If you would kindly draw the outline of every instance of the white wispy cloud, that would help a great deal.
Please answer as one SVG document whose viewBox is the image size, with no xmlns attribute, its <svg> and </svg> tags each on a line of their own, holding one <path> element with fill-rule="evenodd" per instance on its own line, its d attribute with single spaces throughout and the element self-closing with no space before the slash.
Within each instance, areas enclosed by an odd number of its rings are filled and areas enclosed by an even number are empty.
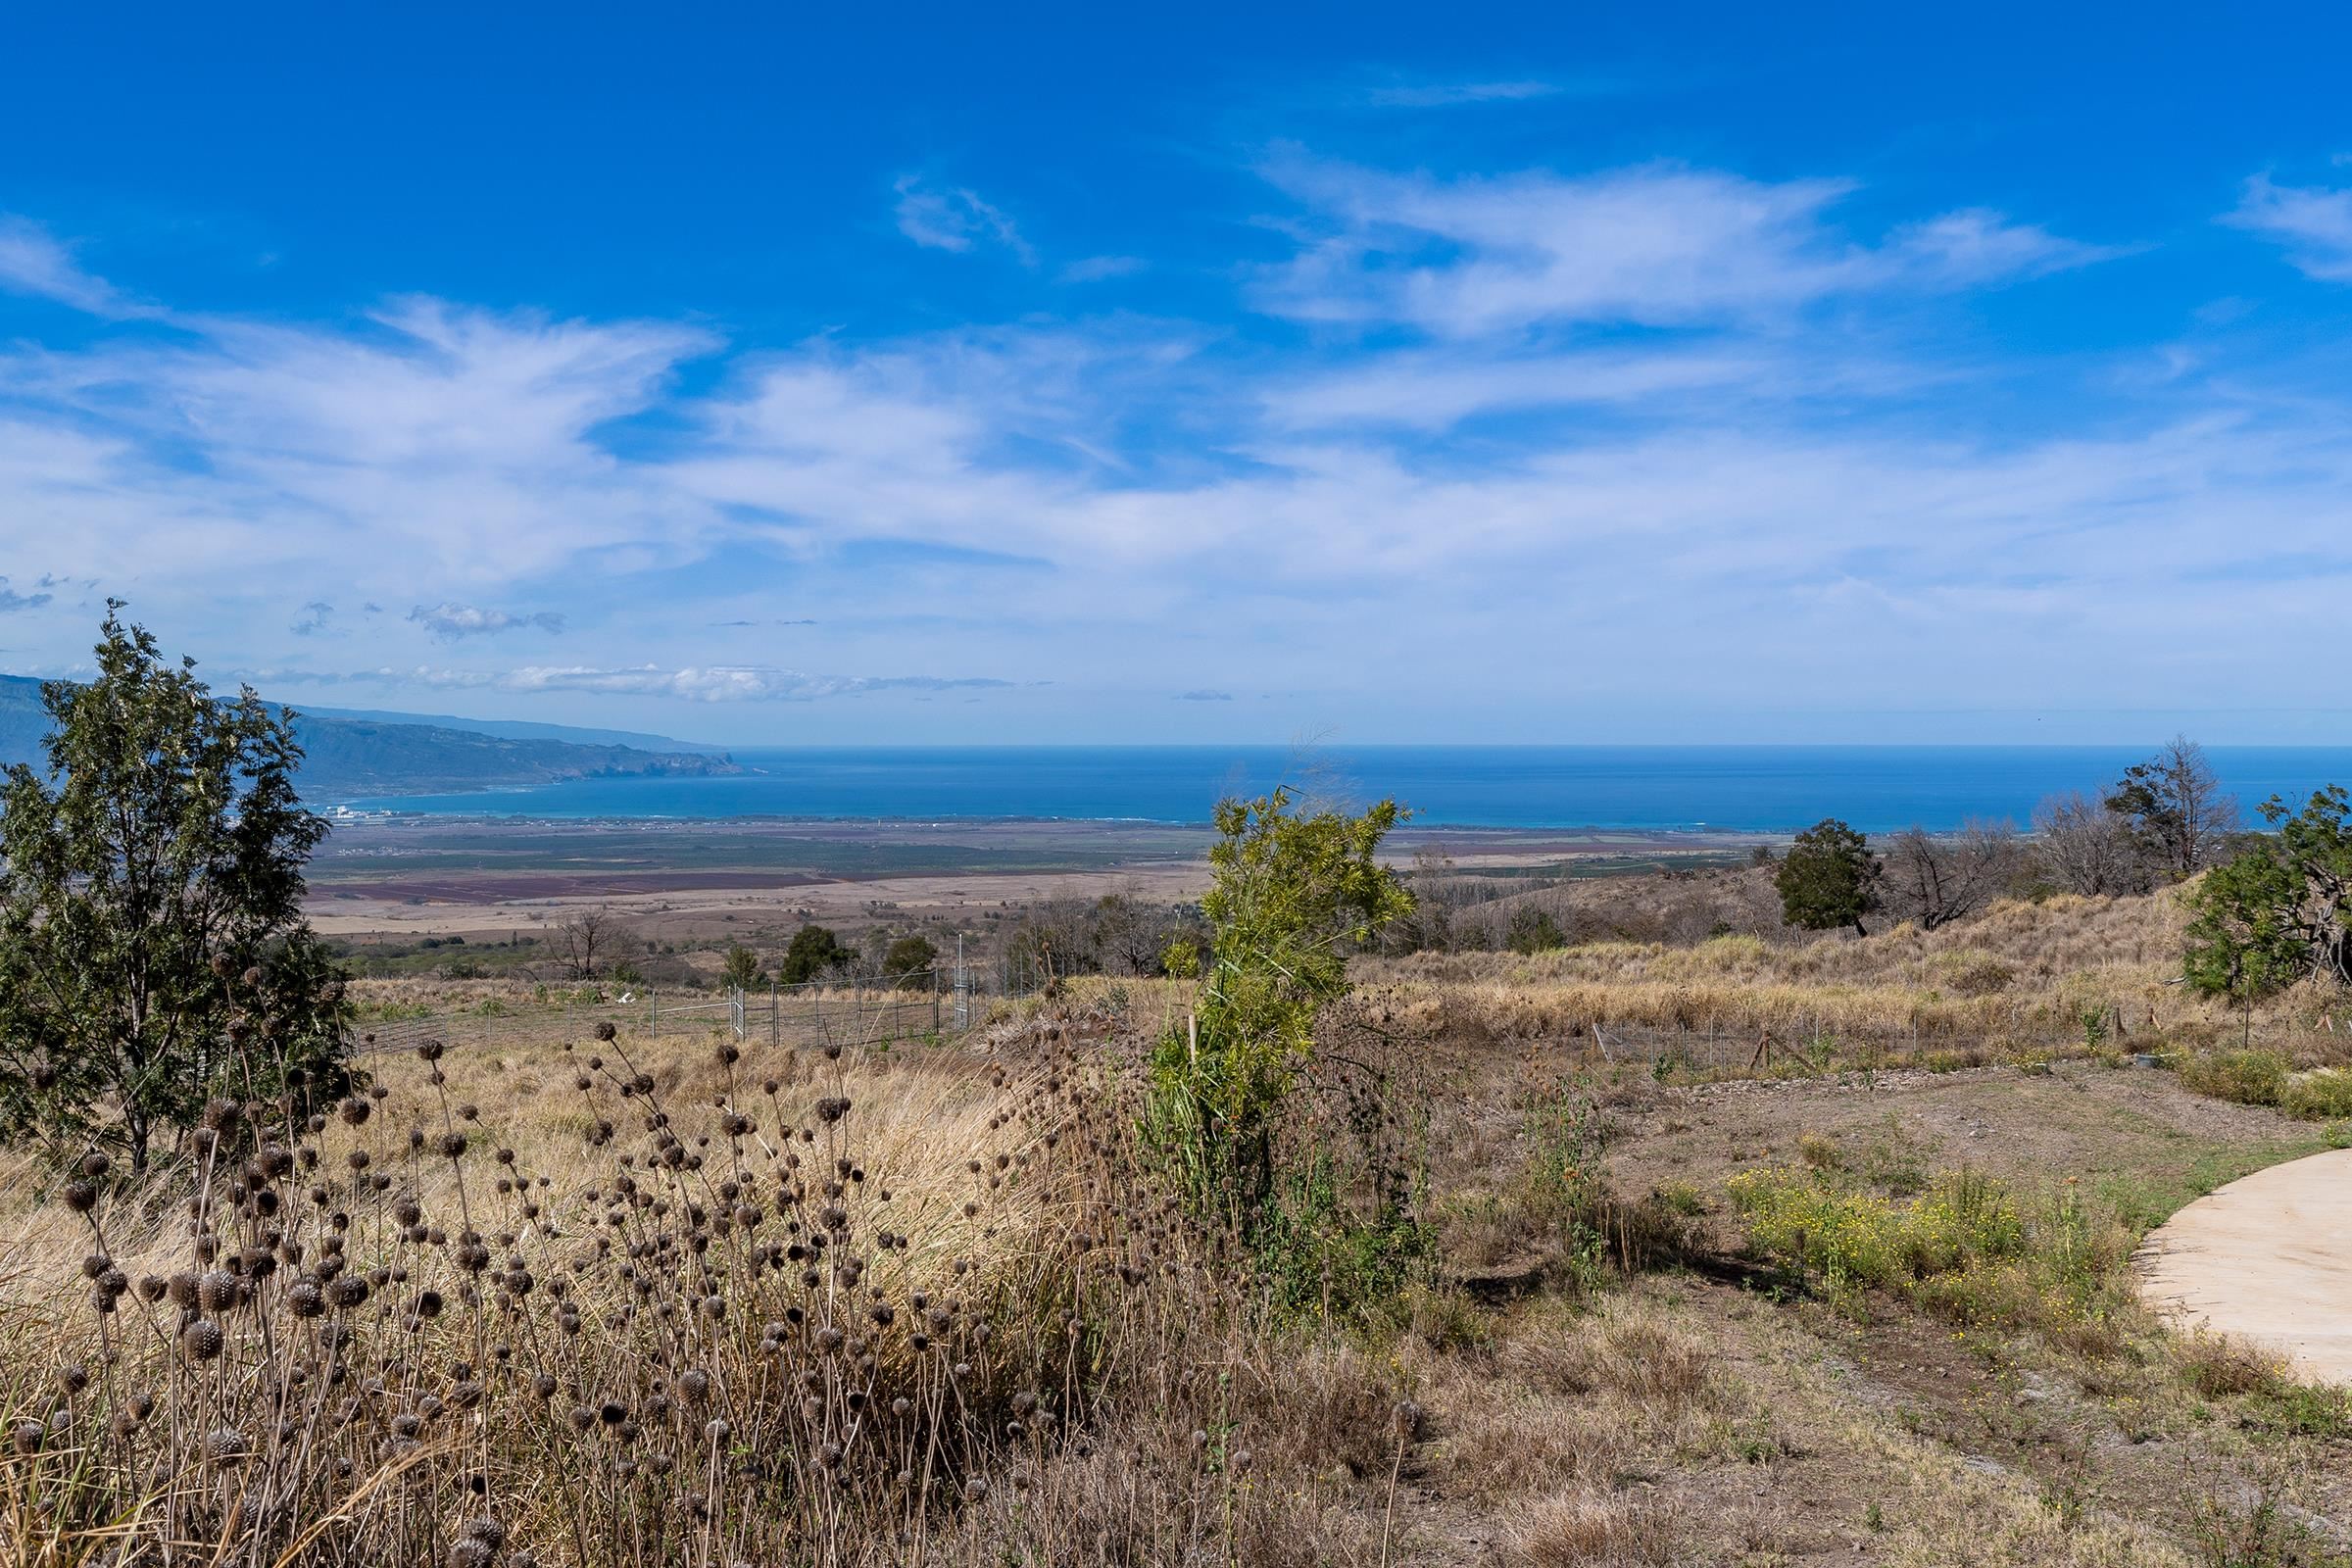
<svg viewBox="0 0 2352 1568">
<path fill-rule="evenodd" d="M 1526 355 L 1439 350 L 1410 350 L 1380 355 L 1346 368 L 1268 385 L 1263 392 L 1266 413 L 1285 428 L 1327 426 L 1356 422 L 1387 423 L 1432 430 L 1446 428 L 1473 415 L 1496 411 L 1576 405 L 1632 407 L 1773 378 L 1784 392 L 1796 389 L 1796 377 L 1812 368 L 1791 366 L 1786 354 L 1746 345 L 1703 348 L 1609 349 Z"/>
<path fill-rule="evenodd" d="M 129 298 L 76 262 L 71 248 L 41 225 L 22 217 L 0 215 L 0 290 L 42 297 L 97 317 L 122 318 L 156 314 L 153 307 Z"/>
<path fill-rule="evenodd" d="M 73 353 L 0 353 L 0 487 L 33 538 L 53 538 L 75 578 L 138 568 L 194 581 L 229 569 L 264 578 L 322 558 L 364 563 L 370 593 L 421 602 L 470 584 L 498 587 L 600 550 L 690 547 L 714 521 L 612 457 L 595 433 L 603 423 L 656 407 L 677 366 L 717 346 L 705 332 L 670 324 L 561 321 L 413 299 L 392 304 L 357 329 L 207 318 L 168 341 L 132 334 Z M 194 472 L 174 453 L 202 453 Z"/>
<path fill-rule="evenodd" d="M 2258 174 L 2246 180 L 2238 206 L 2222 220 L 2268 237 L 2285 247 L 2290 261 L 2307 275 L 2324 281 L 2352 282 L 2352 187 L 2297 187 L 2277 185 L 2267 174 Z"/>
<path fill-rule="evenodd" d="M 518 694 L 561 692 L 607 696 L 666 698 L 699 703 L 804 702 L 879 692 L 1000 689 L 1014 683 L 991 677 L 908 675 L 875 677 L 816 674 L 774 666 L 721 665 L 675 667 L 648 665 L 620 667 L 528 665 L 506 670 L 386 666 L 360 671 L 318 671 L 292 667 L 255 671 L 253 678 L 287 684 L 358 684 L 446 690 L 485 690 Z"/>
<path fill-rule="evenodd" d="M 1136 274 L 1147 270 L 1149 265 L 1143 258 L 1119 255 L 1101 255 L 1081 259 L 1062 268 L 1056 275 L 1061 281 L 1076 283 L 1100 281 Z"/>
<path fill-rule="evenodd" d="M 1178 722 L 1281 662 L 1288 705 L 1353 704 L 1367 725 L 1415 709 L 1441 733 L 1475 705 L 1552 715 L 1625 690 L 1753 707 L 1807 688 L 1894 703 L 1951 689 L 1955 629 L 1965 625 L 1983 696 L 2098 702 L 2150 677 L 2205 701 L 2262 679 L 2316 697 L 2324 675 L 2263 675 L 2261 649 L 2330 638 L 2352 568 L 2352 412 L 2327 396 L 2267 397 L 2259 364 L 2118 389 L 2111 369 L 1971 352 L 1960 365 L 1906 334 L 1947 295 L 2006 285 L 2111 254 L 1976 208 L 1944 206 L 1857 234 L 1839 221 L 1850 185 L 1682 169 L 1452 177 L 1296 159 L 1278 177 L 1299 212 L 1290 258 L 1247 284 L 1254 303 L 1287 318 L 1250 329 L 1110 316 L 734 351 L 704 329 L 395 301 L 356 324 L 175 318 L 170 334 L 135 322 L 70 346 L 0 345 L 0 556 L 128 592 L 137 613 L 287 666 L 276 678 L 400 690 L 484 690 L 584 714 L 598 699 L 760 704 L 1015 686 L 990 712 L 1036 701 L 1041 679 L 1128 691 L 1128 710 Z M 732 662 L 710 663 L 710 626 L 820 614 L 823 633 L 731 631 Z M 287 606 L 363 603 L 325 641 L 301 641 Z M 1543 659 L 1496 665 L 1494 628 L 1543 627 Z M 564 607 L 564 663 L 530 649 L 537 605 Z M 458 667 L 415 664 L 417 629 L 467 643 Z M 2130 670 L 2093 650 L 2146 645 L 2148 624 L 2179 628 Z M 321 646 L 352 649 L 338 674 L 295 669 Z M 1926 397 L 1967 377 L 2000 388 L 1991 400 Z M 501 668 L 499 630 L 523 633 L 526 663 Z M 2010 416 L 2021 387 L 2039 391 L 2034 418 Z"/>
<path fill-rule="evenodd" d="M 451 641 L 525 628 L 558 634 L 564 630 L 564 618 L 561 612 L 545 612 L 521 614 L 474 606 L 446 602 L 432 607 L 418 606 L 412 610 L 407 620 L 421 625 L 438 640 Z"/>
<path fill-rule="evenodd" d="M 2037 225 L 2015 222 L 1994 210 L 1972 207 L 1896 229 L 1878 254 L 1885 282 L 1943 287 L 1960 287 L 2037 277 L 2129 255 L 2133 247 L 2090 244 L 2058 236 Z"/>
<path fill-rule="evenodd" d="M 983 242 L 1003 246 L 1027 265 L 1035 265 L 1036 255 L 1009 216 L 966 187 L 936 187 L 921 175 L 902 175 L 894 186 L 898 198 L 895 211 L 899 231 L 918 245 L 966 254 Z"/>
<path fill-rule="evenodd" d="M 1304 208 L 1299 255 L 1260 273 L 1256 298 L 1270 312 L 1306 320 L 1406 323 L 1443 336 L 1467 337 L 1545 323 L 1611 322 L 1671 326 L 1752 318 L 1838 295 L 1897 286 L 1949 287 L 2039 274 L 2099 260 L 2112 253 L 1977 209 L 1943 215 L 1899 230 L 1875 247 L 1846 238 L 1831 222 L 1832 210 L 1856 187 L 1842 178 L 1761 182 L 1718 172 L 1656 165 L 1571 177 L 1545 172 L 1453 178 L 1383 171 L 1312 157 L 1294 149 L 1268 160 L 1261 172 Z"/>
<path fill-rule="evenodd" d="M 1372 106 L 1412 109 L 1437 108 L 1494 102 L 1517 102 L 1553 96 L 1564 90 L 1560 84 L 1544 80 L 1519 79 L 1450 82 L 1401 83 L 1369 88 L 1364 91 L 1364 101 Z"/>
</svg>

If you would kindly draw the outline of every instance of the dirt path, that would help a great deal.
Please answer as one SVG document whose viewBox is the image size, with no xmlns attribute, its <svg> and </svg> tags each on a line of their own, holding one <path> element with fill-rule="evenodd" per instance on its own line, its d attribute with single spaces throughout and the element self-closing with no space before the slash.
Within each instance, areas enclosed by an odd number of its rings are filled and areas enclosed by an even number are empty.
<svg viewBox="0 0 2352 1568">
<path fill-rule="evenodd" d="M 2150 1301 L 2169 1311 L 2288 1355 L 2304 1376 L 2323 1382 L 2352 1384 L 2352 1150 L 2339 1150 L 2277 1165 L 2231 1183 L 2183 1208 L 2149 1237 L 2139 1259 L 2143 1288 Z"/>
</svg>

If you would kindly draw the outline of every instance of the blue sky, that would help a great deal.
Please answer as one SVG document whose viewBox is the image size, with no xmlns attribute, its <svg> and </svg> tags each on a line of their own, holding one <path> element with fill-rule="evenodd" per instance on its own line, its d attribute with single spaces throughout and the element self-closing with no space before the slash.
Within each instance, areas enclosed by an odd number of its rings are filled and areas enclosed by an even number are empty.
<svg viewBox="0 0 2352 1568">
<path fill-rule="evenodd" d="M 1816 9 L 1795 24 L 1756 8 L 1242 7 L 900 10 L 882 23 L 765 7 L 428 6 L 68 8 L 13 17 L 0 62 L 0 669 L 74 671 L 108 593 L 212 674 L 295 702 L 622 725 L 725 741 L 2342 741 L 2352 730 L 2335 666 L 2352 560 L 2352 102 L 2339 77 L 2351 30 L 2333 10 Z"/>
</svg>

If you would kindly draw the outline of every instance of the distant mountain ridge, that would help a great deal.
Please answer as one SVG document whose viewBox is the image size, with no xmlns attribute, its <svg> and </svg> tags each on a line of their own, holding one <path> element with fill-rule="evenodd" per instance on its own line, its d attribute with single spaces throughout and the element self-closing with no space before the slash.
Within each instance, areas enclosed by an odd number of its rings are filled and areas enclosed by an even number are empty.
<svg viewBox="0 0 2352 1568">
<path fill-rule="evenodd" d="M 307 756 L 297 783 L 307 801 L 326 805 L 362 797 L 455 793 L 553 783 L 575 778 L 646 776 L 713 776 L 744 771 L 724 752 L 681 746 L 664 738 L 515 722 L 417 719 L 406 715 L 325 712 L 297 708 L 296 729 Z M 36 678 L 0 675 L 0 763 L 38 762 L 49 723 Z"/>
<path fill-rule="evenodd" d="M 658 753 L 726 755 L 729 749 L 715 744 L 686 741 L 657 734 L 518 720 L 481 719 L 453 715 L 371 710 L 359 710 L 292 704 L 304 715 L 335 719 L 434 727 L 519 740 L 548 740 L 594 747 L 620 747 Z"/>
</svg>

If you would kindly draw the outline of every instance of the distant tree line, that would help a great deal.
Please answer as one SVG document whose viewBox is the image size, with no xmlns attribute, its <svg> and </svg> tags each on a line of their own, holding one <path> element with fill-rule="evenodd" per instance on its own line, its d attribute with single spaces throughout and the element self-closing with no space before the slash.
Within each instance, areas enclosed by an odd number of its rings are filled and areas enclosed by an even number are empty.
<svg viewBox="0 0 2352 1568">
<path fill-rule="evenodd" d="M 921 933 L 895 934 L 877 926 L 859 947 L 825 925 L 810 921 L 801 926 L 774 959 L 773 970 L 758 950 L 739 941 L 729 943 L 721 956 L 718 984 L 735 989 L 761 989 L 773 984 L 792 986 L 831 980 L 903 984 L 933 971 L 939 963 L 939 947 Z M 551 934 L 544 945 L 566 979 L 583 982 L 607 980 L 621 984 L 708 985 L 707 975 L 669 948 L 655 955 L 635 930 L 609 909 L 589 908 L 572 912 Z"/>
<path fill-rule="evenodd" d="M 2152 758 L 2128 769 L 2116 784 L 2097 797 L 2077 793 L 2046 799 L 2034 814 L 2034 852 L 2042 873 L 2063 890 L 2088 895 L 2124 895 L 2147 892 L 2204 871 L 2232 851 L 2244 825 L 2236 802 L 2225 793 L 2201 747 L 2184 737 L 2177 737 Z"/>
<path fill-rule="evenodd" d="M 2035 810 L 2030 835 L 2008 820 L 1972 820 L 1954 832 L 1931 833 L 1920 827 L 1874 837 L 1831 817 L 1806 830 L 1783 853 L 1759 846 L 1747 867 L 1669 870 L 1658 876 L 1585 878 L 1457 866 L 1441 852 L 1424 848 L 1408 873 L 1416 904 L 1383 937 L 1386 951 L 1543 951 L 1606 939 L 1686 943 L 1731 933 L 1770 936 L 1788 929 L 1868 931 L 1905 920 L 1925 931 L 1947 927 L 2002 898 L 2042 898 L 2058 892 L 2111 897 L 2144 893 L 2184 880 L 2223 861 L 2247 840 L 2237 811 L 2197 744 L 2179 737 L 2100 790 L 2050 797 Z"/>
<path fill-rule="evenodd" d="M 2033 838 L 2022 842 L 2011 823 L 1971 822 L 1955 835 L 1931 835 L 1917 827 L 1892 836 L 1884 855 L 1872 850 L 1867 837 L 1838 819 L 1826 819 L 1796 838 L 1776 871 L 1786 922 L 1810 931 L 1846 927 L 1863 934 L 1865 917 L 1883 911 L 1931 931 L 1972 913 L 1997 895 L 2058 891 L 2096 896 L 2143 894 L 2193 877 L 2232 852 L 2242 836 L 2238 806 L 2224 790 L 2200 745 L 2178 736 L 2151 758 L 2131 766 L 2097 798 L 2080 792 L 2048 798 L 2036 808 Z"/>
<path fill-rule="evenodd" d="M 1134 892 L 1120 891 L 1093 898 L 1070 896 L 1049 898 L 1025 908 L 1001 940 L 1000 960 L 1010 975 L 1034 980 L 1095 973 L 1148 978 L 1184 972 L 1208 946 L 1208 926 L 1198 906 L 1154 903 Z"/>
</svg>

